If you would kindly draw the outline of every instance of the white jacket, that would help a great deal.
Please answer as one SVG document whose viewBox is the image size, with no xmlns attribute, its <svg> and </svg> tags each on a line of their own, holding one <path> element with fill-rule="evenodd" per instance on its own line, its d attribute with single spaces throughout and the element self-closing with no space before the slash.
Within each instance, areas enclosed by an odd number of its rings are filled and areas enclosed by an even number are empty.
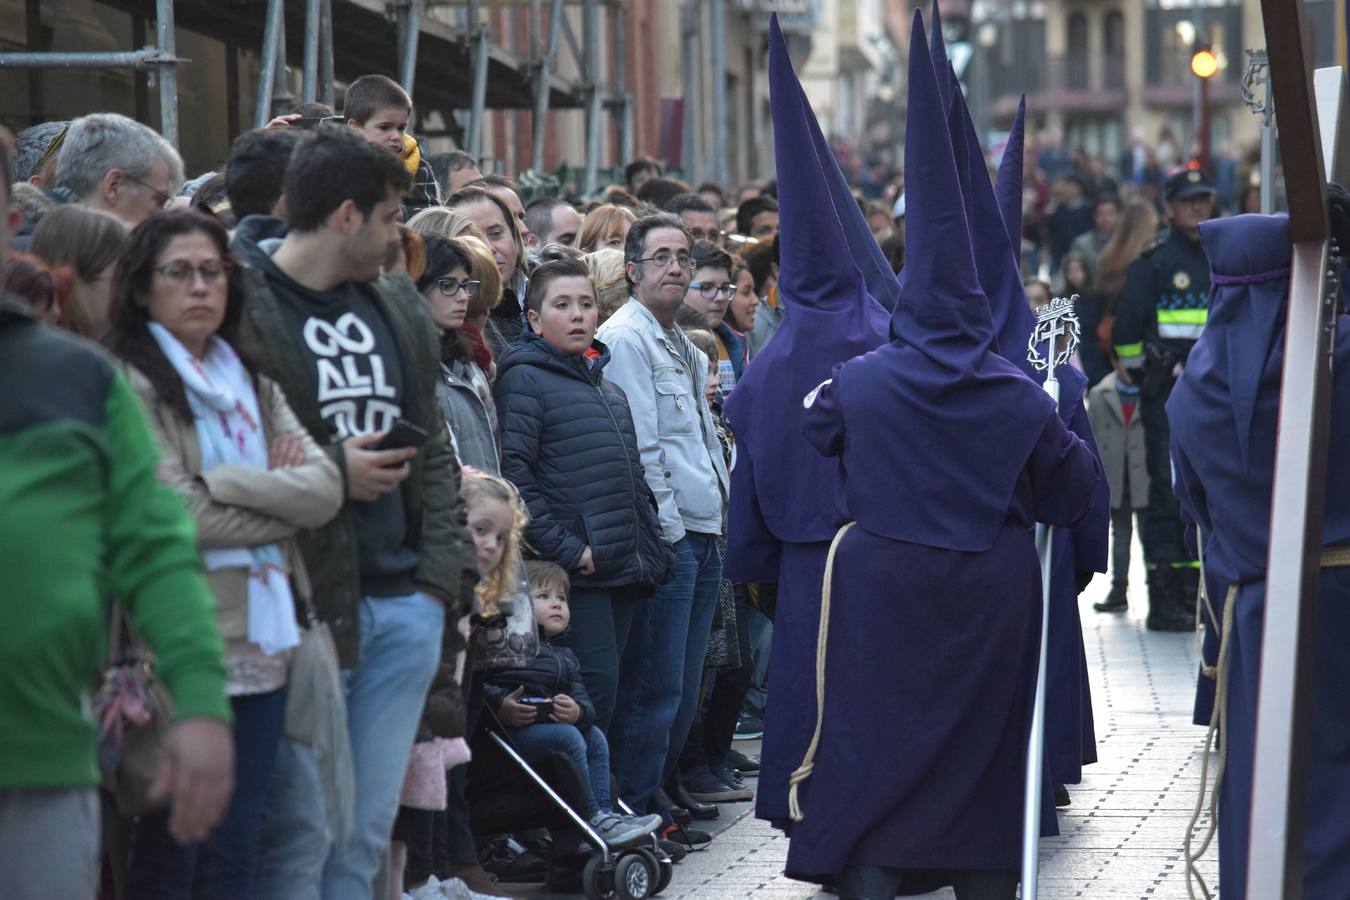
<svg viewBox="0 0 1350 900">
<path fill-rule="evenodd" d="M 645 477 L 658 502 L 663 538 L 673 543 L 683 538 L 687 531 L 716 535 L 722 533 L 723 509 L 729 482 L 713 418 L 704 397 L 709 361 L 676 327 L 673 338 L 641 303 L 632 298 L 601 326 L 596 337 L 608 346 L 611 356 L 604 376 L 620 386 L 628 397 Z M 690 372 L 685 358 L 696 360 L 695 371 Z"/>
</svg>

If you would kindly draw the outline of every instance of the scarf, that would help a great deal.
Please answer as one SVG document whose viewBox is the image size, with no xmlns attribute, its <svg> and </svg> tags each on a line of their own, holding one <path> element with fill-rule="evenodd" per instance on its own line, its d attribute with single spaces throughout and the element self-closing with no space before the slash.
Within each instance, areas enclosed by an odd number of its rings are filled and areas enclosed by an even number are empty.
<svg viewBox="0 0 1350 900">
<path fill-rule="evenodd" d="M 228 343 L 217 337 L 210 337 L 205 358 L 198 361 L 165 327 L 151 321 L 149 330 L 184 384 L 198 439 L 203 473 L 225 463 L 268 469 L 268 454 L 256 393 L 244 366 Z M 249 547 L 213 548 L 202 550 L 203 566 L 209 571 L 239 567 L 248 568 L 248 638 L 270 656 L 298 645 L 299 635 L 288 574 L 280 547 L 276 543 Z"/>
</svg>

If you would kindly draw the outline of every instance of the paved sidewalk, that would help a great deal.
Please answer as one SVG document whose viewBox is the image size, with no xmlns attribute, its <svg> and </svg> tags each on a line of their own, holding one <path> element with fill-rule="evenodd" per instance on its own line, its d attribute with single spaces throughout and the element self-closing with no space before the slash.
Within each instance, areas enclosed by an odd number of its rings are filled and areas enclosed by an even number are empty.
<svg viewBox="0 0 1350 900">
<path fill-rule="evenodd" d="M 1107 593 L 1106 576 L 1099 576 L 1080 599 L 1095 712 L 1099 762 L 1085 769 L 1083 784 L 1071 787 L 1072 806 L 1060 811 L 1061 836 L 1043 841 L 1039 896 L 1048 900 L 1064 898 L 1171 900 L 1187 899 L 1183 840 L 1199 788 L 1204 730 L 1190 723 L 1197 663 L 1196 640 L 1192 634 L 1156 634 L 1143 629 L 1144 578 L 1137 544 L 1130 597 L 1138 603 L 1125 616 L 1097 614 L 1090 605 Z M 660 896 L 674 900 L 721 900 L 831 897 L 781 875 L 788 847 L 781 835 L 750 815 L 749 804 L 725 804 L 720 820 L 699 826 L 716 825 L 724 829 L 705 850 L 690 854 L 676 869 L 673 884 Z M 1210 886 L 1216 882 L 1216 849 L 1213 845 L 1199 868 Z M 950 889 L 925 897 L 952 898 Z M 754 753 L 757 745 L 741 744 L 741 748 Z"/>
</svg>

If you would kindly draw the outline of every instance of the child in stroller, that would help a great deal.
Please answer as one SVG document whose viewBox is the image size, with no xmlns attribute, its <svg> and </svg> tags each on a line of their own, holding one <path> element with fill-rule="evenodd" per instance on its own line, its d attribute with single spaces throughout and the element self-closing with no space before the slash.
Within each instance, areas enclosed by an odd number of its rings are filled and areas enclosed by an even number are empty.
<svg viewBox="0 0 1350 900">
<path fill-rule="evenodd" d="M 569 596 L 570 582 L 565 571 L 554 563 L 535 560 L 526 562 L 526 572 L 540 638 L 539 653 L 528 667 L 491 671 L 484 684 L 484 699 L 507 729 L 513 745 L 525 756 L 555 752 L 565 754 L 584 777 L 587 791 L 585 815 L 594 831 L 613 849 L 638 845 L 661 825 L 660 815 L 634 816 L 615 813 L 611 800 L 608 744 L 602 731 L 594 725 L 594 711 L 581 679 L 579 663 L 572 651 L 555 642 L 568 628 L 570 621 Z"/>
</svg>

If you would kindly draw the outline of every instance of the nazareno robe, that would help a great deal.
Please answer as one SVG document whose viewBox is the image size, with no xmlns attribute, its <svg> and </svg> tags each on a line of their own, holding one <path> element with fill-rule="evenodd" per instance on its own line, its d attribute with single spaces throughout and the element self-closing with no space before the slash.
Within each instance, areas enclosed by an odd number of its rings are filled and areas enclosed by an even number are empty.
<svg viewBox="0 0 1350 900">
<path fill-rule="evenodd" d="M 867 510 L 845 510 L 857 523 L 841 541 L 835 561 L 827 662 L 824 730 L 814 770 L 800 790 L 805 819 L 793 825 L 787 870 L 791 877 L 824 882 L 851 864 L 874 864 L 906 870 L 905 889 L 935 886 L 923 878 L 933 869 L 1017 869 L 1020 857 L 1024 779 L 1041 621 L 1040 571 L 1031 525 L 1038 520 L 1071 527 L 1089 511 L 1100 470 L 1094 455 L 1049 412 L 1016 475 L 1003 519 L 992 530 L 983 549 L 959 550 L 892 538 L 876 532 Z M 873 494 L 876 511 L 895 501 L 888 480 L 868 477 L 875 463 L 853 439 L 892 414 L 875 374 L 890 346 L 844 366 L 835 380 L 821 388 L 807 416 L 808 437 L 823 452 L 841 456 L 847 477 Z M 948 508 L 948 519 L 958 527 L 961 510 Z"/>
<path fill-rule="evenodd" d="M 1200 235 L 1212 267 L 1210 320 L 1168 402 L 1176 492 L 1186 519 L 1198 526 L 1203 544 L 1206 581 L 1220 623 L 1229 586 L 1237 584 L 1233 628 L 1229 637 L 1227 763 L 1219 798 L 1219 891 L 1224 900 L 1242 900 L 1245 892 L 1258 669 L 1260 661 L 1272 483 L 1291 251 L 1287 217 L 1249 215 L 1203 223 Z M 1350 567 L 1321 570 L 1310 755 L 1306 771 L 1307 823 L 1302 896 L 1312 899 L 1350 897 L 1350 721 L 1343 699 L 1350 676 L 1346 639 L 1350 634 Z M 1350 316 L 1340 314 L 1336 325 L 1323 547 L 1350 545 L 1350 370 Z M 1211 650 L 1217 650 L 1216 622 L 1207 622 Z M 1213 702 L 1212 691 L 1204 691 L 1200 711 Z"/>
</svg>

